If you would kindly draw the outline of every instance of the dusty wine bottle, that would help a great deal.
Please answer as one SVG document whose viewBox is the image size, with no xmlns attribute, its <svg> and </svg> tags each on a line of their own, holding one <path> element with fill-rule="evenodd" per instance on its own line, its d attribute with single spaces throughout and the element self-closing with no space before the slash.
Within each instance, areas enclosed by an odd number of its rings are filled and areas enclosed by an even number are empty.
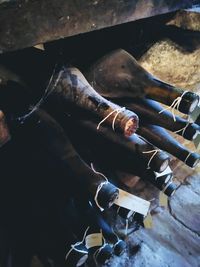
<svg viewBox="0 0 200 267">
<path fill-rule="evenodd" d="M 102 120 L 100 124 L 105 121 L 108 124 L 112 125 L 116 131 L 121 131 L 125 136 L 129 136 L 135 132 L 138 126 L 138 119 L 137 115 L 133 112 L 119 106 L 107 100 L 98 94 L 87 81 L 83 75 L 78 69 L 74 68 L 67 68 L 63 67 L 60 72 L 56 73 L 52 79 L 52 82 L 50 86 L 52 93 L 51 98 L 60 99 L 60 102 L 65 110 L 69 103 L 72 103 L 78 107 L 91 112 L 97 116 Z"/>
<path fill-rule="evenodd" d="M 48 151 L 62 164 L 63 168 L 66 172 L 66 176 L 71 176 L 71 183 L 73 183 L 73 179 L 77 179 L 76 181 L 80 183 L 83 186 L 82 189 L 90 192 L 90 196 L 95 200 L 99 207 L 105 208 L 111 206 L 118 195 L 118 189 L 108 181 L 105 181 L 104 177 L 93 172 L 91 168 L 82 160 L 72 145 L 69 139 L 65 133 L 62 127 L 51 117 L 44 111 L 37 109 L 31 116 L 27 118 L 23 125 L 23 128 L 27 127 L 29 131 L 34 138 L 37 138 L 38 143 Z"/>
<path fill-rule="evenodd" d="M 104 264 L 112 257 L 113 253 L 112 247 L 109 244 L 105 243 L 104 244 L 104 239 L 100 228 L 97 226 L 92 225 L 89 229 L 85 240 L 86 246 L 89 252 L 89 255 L 91 255 L 91 261 L 95 260 L 96 261 L 101 264 Z"/>
<path fill-rule="evenodd" d="M 123 50 L 119 49 L 111 52 L 100 59 L 95 63 L 90 68 L 85 75 L 89 83 L 93 84 L 94 89 L 100 94 L 105 97 L 113 99 L 120 98 L 124 98 L 147 97 L 167 105 L 176 108 L 181 112 L 187 114 L 191 113 L 199 103 L 199 97 L 197 94 L 178 88 L 159 80 L 149 73 L 142 67 L 138 63 L 130 54 Z"/>
<path fill-rule="evenodd" d="M 173 174 L 172 172 L 168 173 L 168 168 L 164 171 L 161 173 L 157 173 L 152 170 L 153 169 L 147 169 L 142 166 L 140 158 L 139 160 L 136 156 L 131 158 L 134 160 L 131 163 L 131 165 L 125 163 L 121 164 L 118 161 L 117 164 L 118 168 L 121 168 L 125 173 L 127 172 L 139 177 L 155 186 L 157 188 L 161 191 L 163 191 L 168 197 L 172 196 L 175 192 L 177 188 L 177 186 L 173 181 Z M 119 215 L 123 215 L 120 217 L 125 217 L 129 215 L 128 210 L 121 208 L 119 210 Z M 114 163 L 112 163 L 112 159 L 111 158 L 109 162 L 110 164 L 110 172 L 113 172 L 113 169 Z M 115 177 L 117 178 L 113 180 L 117 180 L 123 183 L 123 177 Z M 122 160 L 122 158 L 118 156 L 121 160 Z M 104 159 L 107 160 L 109 159 Z M 131 211 L 130 214 L 131 216 Z"/>
<path fill-rule="evenodd" d="M 110 244 L 111 244 L 113 252 L 118 256 L 124 253 L 126 248 L 126 243 L 122 240 L 115 234 L 113 230 L 104 218 L 103 215 L 103 213 L 101 213 L 93 206 L 91 202 L 83 204 L 85 203 L 84 199 L 80 205 L 80 199 L 78 203 L 77 202 L 77 206 L 79 209 L 84 215 L 85 218 L 87 218 L 88 224 L 96 228 L 96 230 L 100 229 L 102 233 L 103 238 Z M 84 213 L 83 213 L 83 209 L 85 210 Z"/>
<path fill-rule="evenodd" d="M 82 126 L 87 129 L 88 129 L 93 132 L 93 138 L 97 138 L 98 136 L 98 141 L 96 142 L 99 142 L 100 138 L 105 141 L 106 144 L 115 146 L 125 150 L 129 152 L 128 153 L 132 154 L 132 156 L 137 155 L 143 160 L 146 165 L 146 167 L 151 167 L 154 171 L 158 172 L 162 172 L 163 171 L 168 167 L 169 161 L 169 156 L 165 153 L 161 151 L 159 151 L 152 145 L 147 142 L 136 134 L 133 135 L 125 138 L 119 134 L 114 133 L 107 127 L 103 126 L 98 130 L 96 129 L 96 125 L 92 121 L 84 120 L 80 120 L 78 124 Z M 154 152 L 157 151 L 156 153 Z M 154 156 L 152 155 L 155 154 Z"/>
<path fill-rule="evenodd" d="M 67 213 L 71 215 L 76 210 L 78 216 L 77 217 L 73 222 L 72 229 L 74 226 L 76 233 L 78 228 L 82 229 L 81 232 L 81 236 L 83 231 L 85 233 L 84 243 L 89 253 L 88 261 L 87 259 L 88 264 L 92 266 L 97 262 L 101 264 L 105 264 L 107 260 L 109 260 L 113 254 L 113 250 L 111 246 L 107 243 L 106 242 L 103 236 L 102 231 L 98 225 L 96 219 L 96 213 L 94 213 L 91 202 L 89 202 L 81 195 L 79 195 L 74 198 L 74 204 L 73 209 L 69 212 Z M 80 224 L 81 221 L 81 226 Z M 86 227 L 86 232 L 85 230 Z"/>
<path fill-rule="evenodd" d="M 113 251 L 115 255 L 119 256 L 123 254 L 125 252 L 126 248 L 126 242 L 125 242 L 118 237 L 114 232 L 110 226 L 105 220 L 101 214 L 97 212 L 93 215 L 95 216 L 96 214 L 96 221 L 99 227 L 101 228 L 104 238 L 111 243 L 113 247 Z"/>
<path fill-rule="evenodd" d="M 170 196 L 176 191 L 177 185 L 172 183 L 172 172 L 167 172 L 168 168 L 163 171 L 164 172 L 158 173 L 151 169 L 144 166 L 143 161 L 138 155 L 131 153 L 127 150 L 123 150 L 122 147 L 117 146 L 110 143 L 112 142 L 102 142 L 98 137 L 98 142 L 95 142 L 91 136 L 88 136 L 90 143 L 87 143 L 87 147 L 89 146 L 91 150 L 90 155 L 91 159 L 99 166 L 102 172 L 110 177 L 110 181 L 118 187 L 123 181 L 123 177 L 124 176 L 120 177 L 114 173 L 115 170 L 119 170 L 136 176 L 141 178 L 149 182 L 162 191 L 167 189 L 168 185 L 172 189 L 173 186 L 173 191 L 165 191 L 164 193 Z"/>
<path fill-rule="evenodd" d="M 164 150 L 171 154 L 177 158 L 182 161 L 187 165 L 193 168 L 194 167 L 198 164 L 200 160 L 200 156 L 198 153 L 192 152 L 182 145 L 165 130 L 159 126 L 151 125 L 144 125 L 143 127 L 142 125 L 138 131 L 140 135 L 159 148 Z"/>
<path fill-rule="evenodd" d="M 194 140 L 197 136 L 200 130 L 200 126 L 194 123 L 189 122 L 186 120 L 178 116 L 175 116 L 175 121 L 172 113 L 164 109 L 160 104 L 153 100 L 147 99 L 143 98 L 145 99 L 137 99 L 137 101 L 133 100 L 135 101 L 129 102 L 125 104 L 130 110 L 134 110 L 138 115 L 140 119 L 140 124 L 144 123 L 153 124 L 160 126 L 166 129 L 176 133 L 180 135 L 189 140 Z"/>
</svg>

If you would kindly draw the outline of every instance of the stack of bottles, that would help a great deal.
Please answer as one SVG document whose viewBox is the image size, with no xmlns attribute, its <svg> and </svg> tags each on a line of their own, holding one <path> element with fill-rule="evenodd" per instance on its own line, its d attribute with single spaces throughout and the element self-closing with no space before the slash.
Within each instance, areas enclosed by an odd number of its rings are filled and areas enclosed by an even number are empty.
<svg viewBox="0 0 200 267">
<path fill-rule="evenodd" d="M 56 68 L 42 96 L 37 103 L 33 103 L 28 86 L 9 70 L 0 74 L 0 139 L 1 149 L 0 153 L 2 169 L 1 176 L 1 199 L 0 209 L 2 216 L 1 229 L 4 233 L 0 238 L 2 250 L 0 257 L 1 267 L 13 266 L 28 267 L 33 255 L 37 255 L 45 267 L 50 265 L 51 260 L 58 266 L 82 266 L 86 263 L 90 266 L 107 262 L 113 254 L 119 256 L 126 250 L 126 240 L 115 233 L 105 213 L 110 210 L 126 220 L 133 220 L 137 226 L 142 225 L 149 208 L 148 201 L 141 199 L 140 208 L 132 198 L 133 204 L 119 204 L 125 193 L 122 188 L 123 176 L 120 180 L 112 174 L 115 170 L 135 175 L 150 183 L 169 197 L 175 193 L 177 186 L 173 179 L 173 173 L 169 169 L 170 157 L 175 157 L 191 168 L 195 168 L 199 162 L 200 156 L 197 152 L 190 151 L 173 137 L 170 132 L 175 133 L 192 142 L 199 136 L 200 125 L 176 115 L 175 110 L 190 116 L 199 105 L 199 96 L 195 93 L 178 88 L 159 80 L 142 68 L 132 56 L 122 49 L 113 51 L 82 71 L 75 66 L 62 65 Z"/>
</svg>

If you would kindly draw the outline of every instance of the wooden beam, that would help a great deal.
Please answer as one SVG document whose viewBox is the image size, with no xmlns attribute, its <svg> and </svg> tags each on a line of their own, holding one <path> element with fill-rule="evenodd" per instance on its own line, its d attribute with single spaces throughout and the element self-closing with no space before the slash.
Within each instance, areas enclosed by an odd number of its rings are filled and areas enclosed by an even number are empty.
<svg viewBox="0 0 200 267">
<path fill-rule="evenodd" d="M 42 43 L 66 37 L 99 29 L 148 17 L 173 11 L 190 6 L 195 1 L 187 0 L 108 0 L 35 0 L 21 0 L 11 1 L 7 0 L 0 3 L 0 53 L 10 51 L 32 46 Z"/>
</svg>

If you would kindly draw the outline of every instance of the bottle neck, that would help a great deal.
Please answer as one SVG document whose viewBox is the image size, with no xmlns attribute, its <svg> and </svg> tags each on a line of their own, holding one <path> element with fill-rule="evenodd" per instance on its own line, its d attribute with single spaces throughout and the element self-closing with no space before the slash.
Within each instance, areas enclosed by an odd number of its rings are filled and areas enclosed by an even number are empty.
<svg viewBox="0 0 200 267">
<path fill-rule="evenodd" d="M 153 80 L 152 85 L 145 88 L 146 94 L 147 97 L 162 103 L 167 105 L 170 106 L 171 106 L 174 101 L 179 97 L 181 97 L 184 92 L 183 90 L 171 85 L 157 79 L 153 78 Z"/>
</svg>

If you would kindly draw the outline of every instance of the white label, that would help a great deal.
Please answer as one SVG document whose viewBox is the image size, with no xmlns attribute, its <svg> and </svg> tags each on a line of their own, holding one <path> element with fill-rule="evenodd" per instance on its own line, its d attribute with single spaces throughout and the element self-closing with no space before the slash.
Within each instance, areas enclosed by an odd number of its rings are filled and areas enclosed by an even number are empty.
<svg viewBox="0 0 200 267">
<path fill-rule="evenodd" d="M 156 176 L 156 179 L 162 176 L 169 174 L 173 173 L 172 172 L 171 168 L 168 166 L 163 172 L 159 173 L 158 172 L 154 172 Z"/>
<path fill-rule="evenodd" d="M 119 195 L 118 199 L 116 199 L 114 203 L 119 206 L 133 211 L 141 214 L 145 216 L 146 216 L 149 210 L 150 204 L 150 202 L 136 196 L 120 189 L 119 190 Z"/>
<path fill-rule="evenodd" d="M 103 238 L 102 233 L 93 233 L 95 234 L 91 234 L 85 237 L 87 238 L 85 240 L 86 246 L 87 249 L 94 247 L 99 246 L 99 247 L 103 245 Z"/>
</svg>

